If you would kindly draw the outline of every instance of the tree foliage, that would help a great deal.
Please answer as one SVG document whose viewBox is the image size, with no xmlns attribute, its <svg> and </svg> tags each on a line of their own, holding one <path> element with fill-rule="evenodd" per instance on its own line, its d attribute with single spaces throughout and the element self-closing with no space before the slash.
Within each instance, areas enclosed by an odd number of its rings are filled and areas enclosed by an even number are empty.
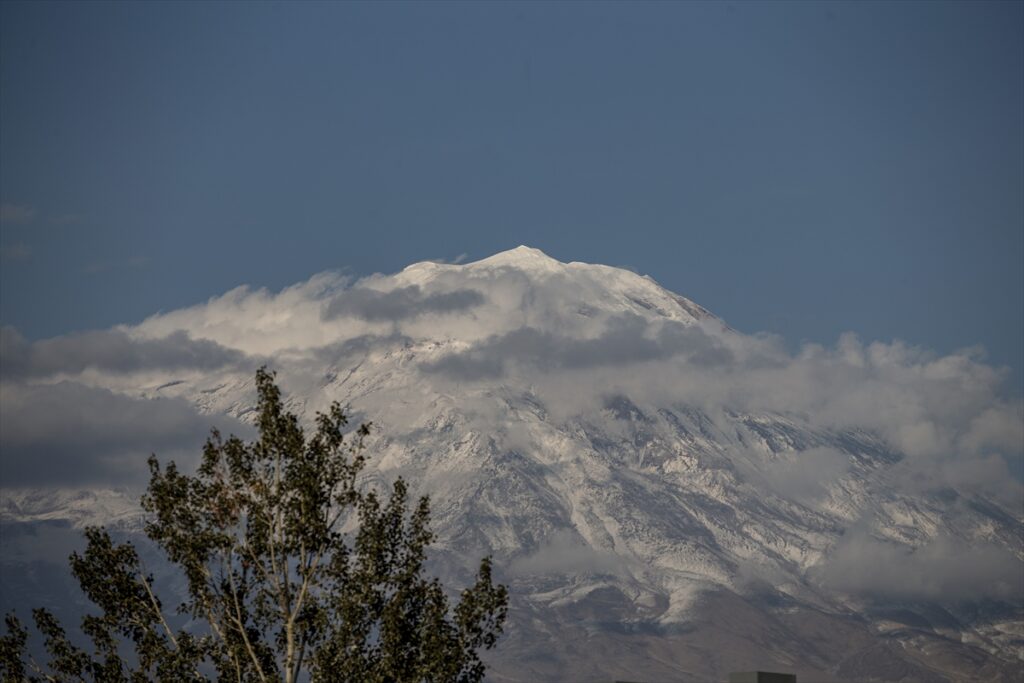
<svg viewBox="0 0 1024 683">
<path fill-rule="evenodd" d="M 88 528 L 86 551 L 71 555 L 71 571 L 101 614 L 86 616 L 80 626 L 93 645 L 87 649 L 73 645 L 57 620 L 44 609 L 33 610 L 34 621 L 43 638 L 50 662 L 41 665 L 26 655 L 27 630 L 13 614 L 6 617 L 6 634 L 0 637 L 0 673 L 4 680 L 181 681 L 210 679 L 290 683 L 297 680 L 380 682 L 482 680 L 485 668 L 477 653 L 494 646 L 507 614 L 507 589 L 493 583 L 490 558 L 482 559 L 476 581 L 451 610 L 442 583 L 425 577 L 426 548 L 432 541 L 428 498 L 421 498 L 411 510 L 407 485 L 399 478 L 385 501 L 376 491 L 361 491 L 356 479 L 365 464 L 364 443 L 370 427 L 364 424 L 345 439 L 346 416 L 338 404 L 316 417 L 315 431 L 307 437 L 296 416 L 284 409 L 274 375 L 262 369 L 256 375 L 259 438 L 249 443 L 211 433 L 195 477 L 182 473 L 173 462 L 162 468 L 154 456 L 149 461 L 151 480 L 141 503 L 147 514 L 146 533 L 184 573 L 188 598 L 176 609 L 201 627 L 174 629 L 131 543 L 115 543 L 103 528 Z"/>
</svg>

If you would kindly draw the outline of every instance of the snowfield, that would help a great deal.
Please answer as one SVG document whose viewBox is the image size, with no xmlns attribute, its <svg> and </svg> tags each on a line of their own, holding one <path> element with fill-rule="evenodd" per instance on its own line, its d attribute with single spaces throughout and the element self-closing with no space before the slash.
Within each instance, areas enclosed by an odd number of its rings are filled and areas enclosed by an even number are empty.
<svg viewBox="0 0 1024 683">
<path fill-rule="evenodd" d="M 612 266 L 560 262 L 525 246 L 465 265 L 417 263 L 394 275 L 376 275 L 355 282 L 327 273 L 276 294 L 242 288 L 187 309 L 102 333 L 127 340 L 143 359 L 129 368 L 102 359 L 55 371 L 44 365 L 45 341 L 12 346 L 18 374 L 3 380 L 8 416 L 28 414 L 40 392 L 60 392 L 69 384 L 150 407 L 187 407 L 209 423 L 243 431 L 253 417 L 253 369 L 264 362 L 276 370 L 291 409 L 309 420 L 335 400 L 348 407 L 354 421 L 372 420 L 373 434 L 365 486 L 386 486 L 400 476 L 430 498 L 437 537 L 433 567 L 452 586 L 464 584 L 482 554 L 494 554 L 501 580 L 510 584 L 513 612 L 506 636 L 489 658 L 494 680 L 716 680 L 746 668 L 795 671 L 802 680 L 1011 681 L 1024 677 L 1024 515 L 1019 482 L 1007 474 L 1005 458 L 1020 457 L 1021 404 L 1001 397 L 1000 374 L 967 352 L 943 357 L 899 344 L 864 343 L 845 335 L 834 348 L 807 345 L 793 354 L 777 338 L 737 333 L 708 311 L 653 280 Z M 117 479 L 128 456 L 144 460 L 151 449 L 181 462 L 196 458 L 199 447 L 158 446 L 132 453 L 96 451 L 96 486 L 3 483 L 3 607 L 48 602 L 25 574 L 39 571 L 37 528 L 111 525 L 127 536 L 141 529 L 137 496 L 144 477 Z M 173 354 L 148 362 L 165 339 L 180 339 Z M 5 450 L 36 442 L 16 430 Z"/>
</svg>

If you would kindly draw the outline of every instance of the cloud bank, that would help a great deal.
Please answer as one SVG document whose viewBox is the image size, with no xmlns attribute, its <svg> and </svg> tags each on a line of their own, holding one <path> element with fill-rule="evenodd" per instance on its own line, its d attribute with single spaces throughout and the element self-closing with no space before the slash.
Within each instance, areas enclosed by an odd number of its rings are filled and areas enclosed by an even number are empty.
<svg viewBox="0 0 1024 683">
<path fill-rule="evenodd" d="M 1024 403 L 1004 389 L 1005 371 L 988 365 L 979 349 L 967 349 L 943 355 L 897 341 L 868 343 L 846 333 L 833 345 L 805 344 L 794 353 L 776 336 L 736 333 L 688 301 L 629 271 L 578 264 L 496 262 L 485 265 L 419 264 L 394 275 L 376 275 L 353 282 L 339 273 L 324 273 L 278 292 L 241 287 L 196 306 L 152 316 L 138 325 L 29 342 L 8 327 L 0 332 L 0 418 L 4 423 L 5 483 L 81 478 L 96 481 L 132 476 L 149 451 L 195 452 L 214 420 L 179 401 L 140 399 L 129 390 L 141 375 L 149 382 L 174 381 L 183 374 L 247 376 L 264 361 L 278 370 L 287 388 L 290 377 L 309 377 L 302 391 L 319 392 L 324 375 L 344 376 L 372 358 L 392 357 L 418 395 L 456 399 L 507 386 L 529 392 L 553 422 L 606 412 L 609 397 L 624 397 L 645 414 L 666 406 L 694 406 L 708 415 L 779 415 L 818 431 L 855 429 L 874 434 L 903 458 L 892 466 L 892 480 L 909 491 L 956 489 L 962 494 L 987 496 L 1013 511 L 1021 508 L 1021 486 L 1008 467 L 1024 458 Z M 955 583 L 1001 585 L 1012 563 L 995 551 L 981 550 L 989 573 L 973 573 L 956 558 L 965 549 L 947 538 L 913 551 L 864 537 L 846 537 L 822 579 L 853 591 L 872 591 L 869 567 L 889 562 L 911 577 L 933 562 L 949 568 L 931 584 L 887 582 L 924 596 L 952 590 Z M 819 448 L 782 460 L 760 472 L 768 486 L 784 497 L 806 501 L 824 496 L 825 485 L 848 472 L 848 455 Z M 560 566 L 603 561 L 573 547 L 561 554 L 556 547 L 521 561 L 523 571 L 560 571 Z M 459 405 L 481 430 L 493 429 L 493 412 L 469 400 Z M 309 406 L 326 399 L 313 394 Z"/>
<path fill-rule="evenodd" d="M 397 321 L 431 314 L 448 313 L 465 310 L 483 303 L 483 296 L 477 291 L 470 289 L 464 289 L 439 293 L 426 294 L 416 284 L 386 291 L 363 288 L 354 288 L 338 294 L 325 305 L 322 317 L 325 321 L 346 317 L 352 317 L 370 321 Z"/>
<path fill-rule="evenodd" d="M 608 318 L 604 331 L 594 337 L 576 338 L 528 326 L 521 327 L 505 334 L 488 337 L 464 351 L 449 354 L 424 366 L 424 370 L 458 380 L 493 379 L 503 377 L 509 365 L 514 364 L 547 372 L 561 370 L 582 370 L 599 367 L 619 367 L 667 359 L 685 354 L 689 361 L 708 367 L 714 367 L 730 362 L 733 356 L 728 348 L 715 342 L 702 327 L 668 321 L 656 326 L 633 313 Z"/>
<path fill-rule="evenodd" d="M 0 373 L 7 378 L 37 378 L 64 375 L 77 375 L 89 370 L 104 374 L 122 375 L 141 372 L 194 370 L 201 371 L 241 365 L 246 355 L 237 350 L 226 348 L 211 340 L 193 339 L 183 330 L 173 332 L 164 337 L 152 339 L 136 338 L 119 329 L 86 332 L 29 342 L 11 327 L 0 328 Z"/>
<path fill-rule="evenodd" d="M 435 341 L 442 345 L 416 357 L 417 366 L 430 382 L 500 382 L 525 378 L 561 405 L 566 403 L 557 385 L 571 382 L 577 399 L 566 404 L 566 410 L 581 410 L 610 392 L 624 393 L 636 402 L 672 402 L 799 415 L 817 424 L 858 426 L 879 431 L 900 451 L 922 459 L 947 454 L 1020 453 L 1024 448 L 1021 402 L 1003 395 L 1004 372 L 985 363 L 979 350 L 969 349 L 943 356 L 898 341 L 865 343 L 852 334 L 844 335 L 833 348 L 808 343 L 792 354 L 778 337 L 737 334 L 713 320 L 695 322 L 681 315 L 674 296 L 640 275 L 598 266 L 537 273 L 511 267 L 482 268 L 421 264 L 393 276 L 377 275 L 352 283 L 337 273 L 324 273 L 277 293 L 241 287 L 196 306 L 153 316 L 139 325 L 28 342 L 10 328 L 0 329 L 0 356 L 5 377 L 22 379 L 72 375 L 90 370 L 99 374 L 122 375 L 152 370 L 176 371 L 233 368 L 256 359 L 306 358 L 323 363 L 382 345 Z"/>
<path fill-rule="evenodd" d="M 553 574 L 577 574 L 581 573 L 600 574 L 628 575 L 628 568 L 624 559 L 610 551 L 600 551 L 584 543 L 578 535 L 570 531 L 557 531 L 543 541 L 535 551 L 517 559 L 510 565 L 509 570 L 513 575 L 530 576 Z"/>
<path fill-rule="evenodd" d="M 1021 561 L 1005 550 L 987 542 L 968 543 L 945 536 L 939 536 L 917 549 L 911 549 L 873 538 L 863 532 L 856 532 L 844 537 L 815 577 L 826 586 L 850 594 L 870 595 L 881 599 L 959 601 L 977 599 L 981 597 L 1018 603 L 1024 596 Z"/>
<path fill-rule="evenodd" d="M 357 363 L 360 357 L 391 348 L 427 346 L 412 359 L 425 381 L 446 392 L 463 383 L 525 383 L 557 419 L 601 408 L 607 396 L 622 394 L 640 406 L 684 404 L 717 411 L 790 415 L 820 429 L 859 428 L 875 432 L 908 458 L 905 466 L 932 484 L 947 483 L 986 487 L 1008 477 L 992 457 L 1015 459 L 1024 454 L 1024 411 L 1019 397 L 1004 396 L 1004 372 L 985 363 L 979 350 L 969 349 L 942 356 L 898 341 L 865 343 L 852 334 L 843 335 L 832 348 L 808 343 L 792 354 L 777 336 L 739 334 L 713 319 L 695 320 L 684 312 L 698 308 L 635 273 L 603 267 L 543 263 L 543 268 L 459 266 L 425 263 L 391 276 L 376 275 L 354 282 L 337 273 L 324 273 L 276 293 L 241 287 L 199 305 L 151 317 L 139 325 L 28 342 L 9 327 L 0 331 L 0 373 L 6 381 L 28 382 L 90 374 L 90 384 L 103 386 L 103 377 L 122 383 L 135 372 L 171 380 L 181 373 L 251 369 L 267 361 L 287 374 L 302 367 L 314 371 Z M 834 459 L 820 466 L 831 472 Z"/>
<path fill-rule="evenodd" d="M 139 399 L 76 383 L 62 382 L 57 384 L 31 386 L 0 383 L 0 407 L 4 429 L 0 433 L 0 448 L 4 455 L 0 469 L 4 486 L 72 485 L 76 486 L 141 484 L 146 479 L 146 460 L 150 453 L 157 453 L 163 463 L 173 459 L 188 465 L 196 462 L 206 437 L 215 423 L 227 433 L 248 434 L 252 428 L 230 418 L 201 415 L 189 403 L 174 399 Z"/>
</svg>

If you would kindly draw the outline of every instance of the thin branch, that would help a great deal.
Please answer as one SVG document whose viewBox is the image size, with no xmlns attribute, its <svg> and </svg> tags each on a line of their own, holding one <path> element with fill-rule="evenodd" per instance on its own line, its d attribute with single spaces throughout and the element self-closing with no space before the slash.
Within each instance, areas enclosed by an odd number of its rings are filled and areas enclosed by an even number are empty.
<svg viewBox="0 0 1024 683">
<path fill-rule="evenodd" d="M 144 567 L 141 567 L 140 578 L 149 598 L 154 611 L 157 615 L 163 627 L 175 649 L 180 652 L 181 648 L 175 635 L 163 615 L 162 610 L 149 582 L 145 575 Z M 197 667 L 193 664 L 193 671 L 198 681 L 204 679 Z"/>
<path fill-rule="evenodd" d="M 202 606 L 207 618 L 207 620 L 215 634 L 230 653 L 236 669 L 236 676 L 238 681 L 242 681 L 242 674 L 241 663 L 233 649 L 229 644 L 226 635 L 213 615 L 214 611 L 205 592 L 202 595 Z M 216 593 L 218 592 L 214 585 L 212 574 L 204 564 L 200 567 L 207 579 L 207 586 Z M 230 616 L 225 613 L 225 617 Z"/>
<path fill-rule="evenodd" d="M 151 586 L 144 573 L 144 567 L 141 567 L 140 578 L 148 596 L 154 612 L 158 617 L 168 637 L 176 649 L 180 651 L 180 646 L 174 633 L 167 622 L 163 614 L 159 604 L 152 590 Z"/>
<path fill-rule="evenodd" d="M 47 680 L 55 683 L 59 682 L 57 678 L 51 674 L 48 674 L 36 661 L 32 655 L 28 655 L 29 663 L 30 667 L 38 674 Z M 79 680 L 83 680 L 81 676 L 79 674 Z"/>
<path fill-rule="evenodd" d="M 308 632 L 304 631 L 300 643 L 299 653 L 295 669 L 295 676 L 293 680 L 297 680 L 298 676 L 301 671 L 304 658 L 308 641 Z"/>
<path fill-rule="evenodd" d="M 232 599 L 235 609 L 235 623 L 242 638 L 250 657 L 254 664 L 261 681 L 266 681 L 266 677 L 264 673 L 261 665 L 249 639 L 242 618 L 240 604 L 239 604 L 237 591 L 234 584 L 233 573 L 228 569 L 227 575 L 231 591 Z"/>
<path fill-rule="evenodd" d="M 291 680 L 296 680 L 300 670 L 302 661 L 304 657 L 306 644 L 306 633 L 303 631 L 298 657 L 294 656 L 294 623 L 300 612 L 310 585 L 311 579 L 324 555 L 324 550 L 318 552 L 309 552 L 310 559 L 308 563 L 304 562 L 303 579 L 299 594 L 296 599 L 295 610 L 290 614 L 286 629 L 288 636 L 288 667 L 289 673 L 294 670 Z M 293 658 L 297 660 L 293 670 L 291 665 Z"/>
</svg>

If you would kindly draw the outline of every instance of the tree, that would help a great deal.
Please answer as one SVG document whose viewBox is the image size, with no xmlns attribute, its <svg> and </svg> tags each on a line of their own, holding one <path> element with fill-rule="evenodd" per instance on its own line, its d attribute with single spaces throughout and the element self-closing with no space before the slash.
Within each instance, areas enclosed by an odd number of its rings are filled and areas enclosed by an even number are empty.
<svg viewBox="0 0 1024 683">
<path fill-rule="evenodd" d="M 92 642 L 91 652 L 72 644 L 58 621 L 43 608 L 32 611 L 50 660 L 45 667 L 26 656 L 27 631 L 13 614 L 6 617 L 7 633 L 0 638 L 0 673 L 4 680 L 91 680 L 95 681 L 206 680 L 214 675 L 225 680 L 291 683 L 307 676 L 312 680 L 379 682 L 482 680 L 485 668 L 477 652 L 494 646 L 507 614 L 507 588 L 493 583 L 490 557 L 481 561 L 477 579 L 451 610 L 442 583 L 424 576 L 426 548 L 431 541 L 428 498 L 422 497 L 410 511 L 407 485 L 399 478 L 386 501 L 374 491 L 361 491 L 356 479 L 365 464 L 364 441 L 370 426 L 360 426 L 349 441 L 342 435 L 348 419 L 338 404 L 316 417 L 316 431 L 308 438 L 295 415 L 284 410 L 274 375 L 261 368 L 256 375 L 259 438 L 250 443 L 212 431 L 195 477 L 180 472 L 173 462 L 162 468 L 154 456 L 149 461 L 151 480 L 141 503 L 147 514 L 146 533 L 184 573 L 189 595 L 177 610 L 203 625 L 198 629 L 173 628 L 132 543 L 115 543 L 103 528 L 88 528 L 86 550 L 70 556 L 71 571 L 101 614 L 83 617 L 81 629 Z M 134 662 L 121 653 L 133 648 Z"/>
</svg>

